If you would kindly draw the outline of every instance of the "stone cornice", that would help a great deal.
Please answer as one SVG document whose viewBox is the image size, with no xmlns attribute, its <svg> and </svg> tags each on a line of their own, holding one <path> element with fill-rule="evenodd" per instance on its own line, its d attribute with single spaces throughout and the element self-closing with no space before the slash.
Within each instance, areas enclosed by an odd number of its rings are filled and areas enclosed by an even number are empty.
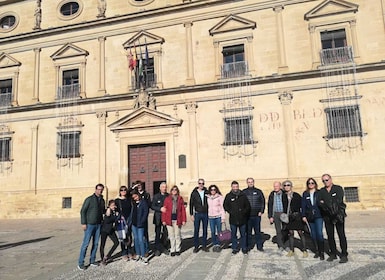
<svg viewBox="0 0 385 280">
<path fill-rule="evenodd" d="M 276 84 L 282 82 L 317 78 L 321 77 L 321 70 L 310 70 L 310 71 L 271 75 L 262 77 L 254 77 L 249 79 L 250 85 L 274 84 L 274 89 L 270 90 L 266 89 L 259 91 L 254 89 L 252 95 L 261 95 L 276 94 L 279 90 Z M 221 82 L 213 82 L 215 83 L 201 84 L 197 85 L 163 89 L 151 91 L 151 93 L 154 97 L 206 91 L 215 90 L 221 90 L 222 86 Z M 106 95 L 98 97 L 81 99 L 77 100 L 76 105 L 103 104 L 111 102 L 124 101 L 133 103 L 135 94 L 134 90 L 129 92 L 113 95 Z M 49 102 L 47 103 L 41 103 L 30 105 L 13 107 L 7 108 L 7 114 L 22 112 L 35 111 L 54 109 L 58 107 L 58 102 Z M 385 70 L 385 61 L 381 62 L 359 65 L 355 68 L 357 73 L 374 71 Z M 312 84 L 296 86 L 291 86 L 290 88 L 291 92 L 318 89 L 322 89 L 325 85 L 321 83 L 316 84 Z M 224 96 L 205 97 L 199 98 L 195 98 L 191 100 L 184 99 L 180 104 L 190 101 L 204 102 L 207 101 L 222 99 Z M 357 79 L 358 84 L 381 82 L 385 82 L 385 77 L 378 77 L 363 80 Z M 122 110 L 132 108 L 125 105 L 119 109 L 112 105 L 110 111 Z M 158 106 L 163 106 L 175 104 L 173 100 L 170 104 L 161 103 L 157 103 Z M 109 108 L 105 104 L 102 108 Z M 287 87 L 285 90 L 289 90 Z"/>
<path fill-rule="evenodd" d="M 64 26 L 38 30 L 11 36 L 0 38 L 0 44 L 8 44 L 23 41 L 24 45 L 19 47 L 14 46 L 1 50 L 10 53 L 23 51 L 38 47 L 48 47 L 60 44 L 68 43 L 68 38 L 62 39 L 48 40 L 47 37 L 64 34 L 62 32 L 71 32 L 71 42 L 75 42 L 97 38 L 101 36 L 115 36 L 143 30 L 148 30 L 181 24 L 183 25 L 186 21 L 190 22 L 194 22 L 224 17 L 229 15 L 229 9 L 226 3 L 235 1 L 231 0 L 217 0 L 207 1 L 201 1 L 187 2 L 175 5 L 123 15 L 119 15 L 112 17 L 98 19 Z M 239 1 L 239 4 L 235 3 L 231 10 L 231 14 L 241 14 L 259 10 L 270 9 L 279 5 L 284 6 L 315 1 L 317 0 L 288 0 L 274 1 L 270 0 L 257 3 L 253 1 L 245 3 L 247 1 Z M 149 18 L 164 15 L 169 15 L 172 13 L 176 14 L 183 13 L 183 15 L 177 16 L 170 19 L 156 21 L 152 20 L 148 20 Z M 206 7 L 223 6 L 214 10 L 210 12 L 206 11 Z M 128 27 L 119 28 L 115 28 L 114 25 L 128 23 Z M 75 32 L 89 30 L 87 33 L 78 36 L 74 34 Z M 25 44 L 25 41 L 32 41 L 37 38 L 37 42 L 31 42 L 31 44 Z M 204 10 L 202 13 L 196 13 L 197 8 Z M 100 28 L 100 31 L 95 29 Z"/>
</svg>

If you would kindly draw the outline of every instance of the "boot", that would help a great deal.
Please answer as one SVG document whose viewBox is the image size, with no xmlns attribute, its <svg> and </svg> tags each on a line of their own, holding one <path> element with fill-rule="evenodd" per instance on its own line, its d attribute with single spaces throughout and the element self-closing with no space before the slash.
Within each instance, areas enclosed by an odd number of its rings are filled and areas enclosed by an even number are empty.
<svg viewBox="0 0 385 280">
<path fill-rule="evenodd" d="M 315 253 L 314 258 L 319 258 L 320 256 L 319 251 L 319 247 L 316 241 L 314 240 L 312 240 L 314 248 L 315 248 Z"/>
<path fill-rule="evenodd" d="M 318 253 L 320 257 L 320 260 L 324 260 L 325 259 L 324 254 L 324 241 L 319 241 L 317 242 L 318 248 Z"/>
</svg>

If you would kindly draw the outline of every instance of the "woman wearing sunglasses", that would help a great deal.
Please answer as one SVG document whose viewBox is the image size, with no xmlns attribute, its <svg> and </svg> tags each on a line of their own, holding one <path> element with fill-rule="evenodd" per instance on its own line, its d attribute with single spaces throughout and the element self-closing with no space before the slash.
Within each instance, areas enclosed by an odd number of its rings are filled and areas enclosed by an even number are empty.
<svg viewBox="0 0 385 280">
<path fill-rule="evenodd" d="M 303 193 L 302 198 L 302 205 L 301 209 L 302 219 L 304 222 L 309 224 L 311 237 L 316 249 L 316 254 L 315 252 L 314 258 L 319 258 L 324 261 L 324 248 L 323 225 L 323 221 L 320 210 L 318 206 L 319 200 L 318 186 L 316 181 L 312 178 L 308 178 L 306 182 L 306 189 Z"/>
<path fill-rule="evenodd" d="M 169 235 L 170 243 L 171 249 L 170 247 L 171 257 L 179 256 L 181 252 L 181 239 L 182 241 L 181 232 L 181 228 L 186 222 L 186 212 L 183 198 L 180 196 L 180 192 L 178 187 L 174 185 L 171 189 L 170 195 L 165 198 L 163 206 L 165 208 L 165 212 L 162 212 L 162 224 L 167 226 L 167 230 Z"/>
<path fill-rule="evenodd" d="M 209 194 L 207 194 L 208 212 L 209 221 L 211 232 L 213 248 L 213 252 L 220 252 L 221 250 L 219 242 L 217 235 L 222 231 L 222 225 L 225 221 L 225 211 L 223 205 L 224 199 L 220 191 L 216 185 L 210 185 L 209 190 Z"/>
</svg>

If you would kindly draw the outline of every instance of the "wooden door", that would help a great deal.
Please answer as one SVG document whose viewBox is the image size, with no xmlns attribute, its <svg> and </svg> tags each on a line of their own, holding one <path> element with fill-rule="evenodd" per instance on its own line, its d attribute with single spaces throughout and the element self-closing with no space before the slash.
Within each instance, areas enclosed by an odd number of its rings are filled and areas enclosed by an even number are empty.
<svg viewBox="0 0 385 280">
<path fill-rule="evenodd" d="M 131 186 L 133 182 L 137 180 L 141 180 L 144 184 L 146 190 L 152 197 L 155 193 L 159 192 L 159 186 L 161 182 L 166 181 L 166 156 L 165 143 L 152 143 L 154 144 L 138 145 L 133 145 L 128 147 L 128 157 L 129 161 L 128 180 L 129 180 L 128 184 Z"/>
</svg>

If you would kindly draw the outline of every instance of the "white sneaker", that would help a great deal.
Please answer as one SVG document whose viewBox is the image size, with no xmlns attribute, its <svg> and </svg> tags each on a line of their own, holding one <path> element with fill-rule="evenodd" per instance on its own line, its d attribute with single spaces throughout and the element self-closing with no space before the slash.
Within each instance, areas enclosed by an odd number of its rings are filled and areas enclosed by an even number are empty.
<svg viewBox="0 0 385 280">
<path fill-rule="evenodd" d="M 141 261 L 143 263 L 141 264 L 148 265 L 148 261 L 145 257 L 141 257 Z"/>
</svg>

